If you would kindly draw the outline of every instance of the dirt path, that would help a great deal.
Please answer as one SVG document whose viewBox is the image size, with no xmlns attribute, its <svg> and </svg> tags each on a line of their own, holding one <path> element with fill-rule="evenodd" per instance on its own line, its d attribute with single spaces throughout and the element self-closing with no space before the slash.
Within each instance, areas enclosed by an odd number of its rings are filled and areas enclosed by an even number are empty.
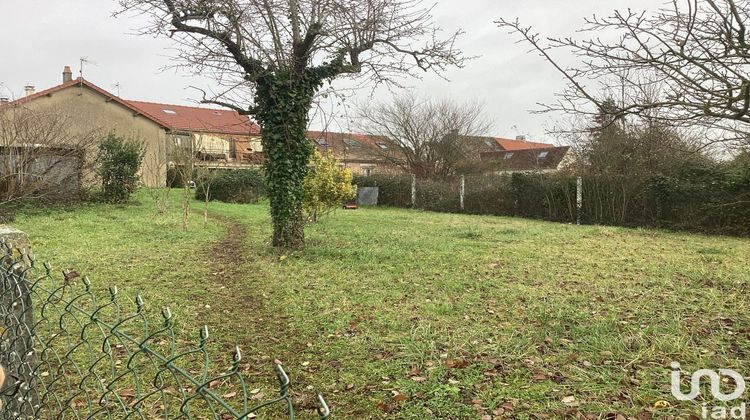
<svg viewBox="0 0 750 420">
<path fill-rule="evenodd" d="M 247 236 L 247 228 L 242 224 L 232 218 L 213 213 L 209 213 L 209 218 L 218 221 L 228 227 L 229 231 L 222 241 L 215 245 L 211 251 L 212 263 L 211 282 L 215 282 L 217 277 L 221 279 L 225 286 L 236 283 L 242 279 L 242 273 L 241 266 L 246 260 L 247 254 L 245 244 L 245 240 Z"/>
</svg>

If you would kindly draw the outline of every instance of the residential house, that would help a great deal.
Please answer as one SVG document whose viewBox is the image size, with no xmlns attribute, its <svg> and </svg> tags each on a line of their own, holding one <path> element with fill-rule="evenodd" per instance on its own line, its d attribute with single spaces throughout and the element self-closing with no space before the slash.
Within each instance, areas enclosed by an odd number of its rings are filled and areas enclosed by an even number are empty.
<svg viewBox="0 0 750 420">
<path fill-rule="evenodd" d="M 307 137 L 321 153 L 330 153 L 339 161 L 341 166 L 350 169 L 354 174 L 369 176 L 375 174 L 386 174 L 402 172 L 394 162 L 400 152 L 397 146 L 386 138 L 362 134 L 329 132 L 309 131 Z"/>
<path fill-rule="evenodd" d="M 84 135 L 96 129 L 104 133 L 113 132 L 119 135 L 143 141 L 145 149 L 144 164 L 141 175 L 143 184 L 150 187 L 165 186 L 167 167 L 171 160 L 169 154 L 175 145 L 190 149 L 203 162 L 210 162 L 218 166 L 229 164 L 252 164 L 257 162 L 261 152 L 260 143 L 260 128 L 248 118 L 230 110 L 180 106 L 125 100 L 82 78 L 73 79 L 70 67 L 64 67 L 62 84 L 36 93 L 31 85 L 26 87 L 26 97 L 13 101 L 0 99 L 0 111 L 9 107 L 22 107 L 30 109 L 46 109 L 65 114 L 70 120 L 71 137 Z M 90 150 L 84 152 L 89 160 L 95 155 L 96 151 Z"/>
<path fill-rule="evenodd" d="M 173 143 L 169 145 L 168 151 L 173 148 L 181 148 L 190 152 L 188 156 L 194 156 L 196 164 L 217 167 L 262 164 L 262 150 L 260 128 L 247 117 L 239 114 L 233 110 L 196 107 L 129 100 L 127 102 L 150 117 L 161 120 L 168 126 Z M 168 153 L 167 158 L 170 163 L 174 163 L 173 153 Z"/>
<path fill-rule="evenodd" d="M 550 171 L 558 170 L 569 150 L 570 146 L 557 146 L 550 144 L 527 141 L 522 135 L 513 140 L 501 138 L 483 137 L 472 138 L 480 145 L 479 155 L 482 162 L 491 163 L 494 170 L 501 172 L 513 172 Z"/>
</svg>

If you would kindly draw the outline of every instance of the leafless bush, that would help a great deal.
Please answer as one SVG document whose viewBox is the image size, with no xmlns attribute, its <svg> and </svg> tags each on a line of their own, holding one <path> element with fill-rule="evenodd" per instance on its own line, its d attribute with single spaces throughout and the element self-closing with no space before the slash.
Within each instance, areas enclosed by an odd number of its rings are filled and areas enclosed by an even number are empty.
<svg viewBox="0 0 750 420">
<path fill-rule="evenodd" d="M 82 133 L 79 127 L 74 127 L 71 117 L 60 110 L 52 108 L 36 109 L 11 105 L 0 109 L 0 205 L 7 209 L 25 200 L 42 200 L 46 199 L 65 200 L 75 199 L 81 187 L 93 181 L 95 175 L 96 149 L 101 134 L 98 129 Z"/>
</svg>

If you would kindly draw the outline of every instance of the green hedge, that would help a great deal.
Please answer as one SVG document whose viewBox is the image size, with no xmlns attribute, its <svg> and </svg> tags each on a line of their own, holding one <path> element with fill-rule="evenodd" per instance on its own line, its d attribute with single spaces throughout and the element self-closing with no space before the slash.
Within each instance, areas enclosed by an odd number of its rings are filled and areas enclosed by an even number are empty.
<svg viewBox="0 0 750 420">
<path fill-rule="evenodd" d="M 660 227 L 672 229 L 745 236 L 750 235 L 750 168 L 729 168 L 724 164 L 684 167 L 682 173 L 675 177 L 658 176 L 642 179 L 637 177 L 618 175 L 614 176 L 594 175 L 583 177 L 583 205 L 580 217 L 583 223 L 639 227 Z M 573 223 L 579 218 L 576 202 L 577 176 L 565 173 L 517 173 L 510 175 L 490 175 L 466 177 L 465 204 L 463 213 L 522 217 L 568 223 Z M 442 212 L 460 212 L 459 181 L 421 181 L 417 182 L 417 209 Z M 354 182 L 360 186 L 379 186 L 379 205 L 411 208 L 411 176 L 379 176 L 357 177 Z"/>
<path fill-rule="evenodd" d="M 218 170 L 210 183 L 209 194 L 209 200 L 213 200 L 230 203 L 239 203 L 244 204 L 257 203 L 261 198 L 266 196 L 267 189 L 264 175 L 262 171 L 257 169 L 245 169 L 241 170 Z M 203 181 L 198 180 L 195 197 L 199 200 L 205 200 L 205 190 L 203 187 Z"/>
<path fill-rule="evenodd" d="M 397 207 L 411 207 L 411 177 L 407 175 L 381 175 L 363 176 L 356 175 L 352 182 L 359 187 L 379 187 L 379 195 L 378 202 L 382 205 Z"/>
</svg>

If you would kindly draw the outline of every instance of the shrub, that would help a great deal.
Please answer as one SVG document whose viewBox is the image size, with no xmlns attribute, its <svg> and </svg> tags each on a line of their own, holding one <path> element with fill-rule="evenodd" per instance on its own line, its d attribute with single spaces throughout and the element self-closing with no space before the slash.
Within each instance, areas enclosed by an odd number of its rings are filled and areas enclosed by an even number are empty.
<svg viewBox="0 0 750 420">
<path fill-rule="evenodd" d="M 304 187 L 303 208 L 309 220 L 315 222 L 321 216 L 330 212 L 356 196 L 356 188 L 352 183 L 352 175 L 350 171 L 339 167 L 335 158 L 331 155 L 322 155 L 319 151 L 315 150 L 311 160 L 312 167 L 304 181 Z"/>
<path fill-rule="evenodd" d="M 193 170 L 192 177 L 191 179 L 185 179 L 188 171 L 179 166 L 175 166 L 167 169 L 167 187 L 172 188 L 184 188 L 190 181 L 195 180 L 197 175 L 195 170 Z"/>
<path fill-rule="evenodd" d="M 212 177 L 211 182 L 208 199 L 229 203 L 249 204 L 256 203 L 266 195 L 266 188 L 265 177 L 261 170 L 255 169 L 243 169 L 241 170 L 217 170 L 221 172 L 216 177 Z M 200 184 L 201 180 L 199 178 L 195 198 L 202 201 L 206 199 L 204 189 Z"/>
<path fill-rule="evenodd" d="M 138 187 L 139 178 L 138 174 L 144 157 L 144 147 L 142 142 L 117 136 L 112 132 L 101 141 L 99 152 L 100 164 L 100 174 L 102 185 L 102 196 L 105 201 L 113 203 L 124 203 L 129 201 L 130 197 Z"/>
</svg>

